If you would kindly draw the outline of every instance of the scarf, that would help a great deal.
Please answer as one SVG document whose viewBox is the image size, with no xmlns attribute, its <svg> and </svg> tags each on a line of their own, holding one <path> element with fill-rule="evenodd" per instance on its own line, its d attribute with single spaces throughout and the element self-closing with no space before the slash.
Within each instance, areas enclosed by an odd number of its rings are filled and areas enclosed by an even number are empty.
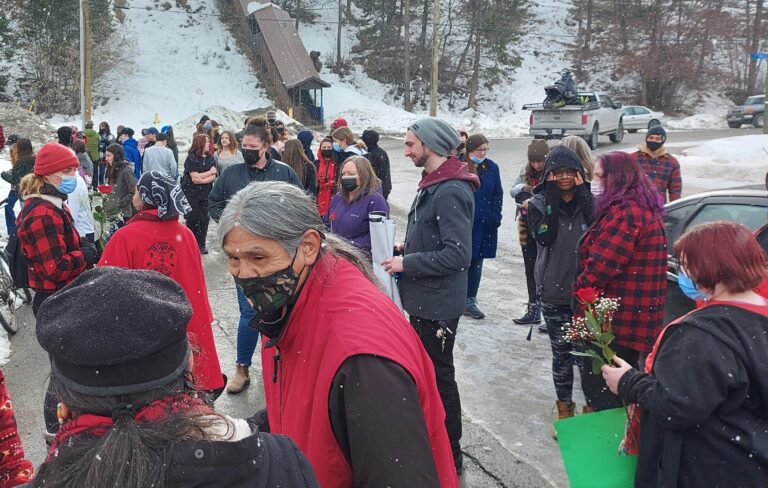
<svg viewBox="0 0 768 488">
<path fill-rule="evenodd" d="M 213 410 L 200 399 L 188 393 L 185 393 L 162 398 L 141 406 L 137 409 L 130 405 L 122 405 L 114 409 L 111 417 L 93 414 L 83 414 L 61 425 L 52 443 L 47 460 L 51 460 L 55 456 L 59 446 L 63 445 L 67 439 L 83 434 L 99 437 L 105 434 L 114 426 L 114 422 L 120 417 L 124 416 L 131 417 L 136 423 L 148 423 L 163 420 L 172 415 L 183 413 L 213 413 Z"/>
<path fill-rule="evenodd" d="M 189 213 L 191 209 L 186 197 L 177 182 L 168 176 L 156 171 L 151 171 L 143 174 L 137 184 L 140 196 L 143 202 L 156 208 L 158 217 L 162 220 L 170 220 Z"/>
</svg>

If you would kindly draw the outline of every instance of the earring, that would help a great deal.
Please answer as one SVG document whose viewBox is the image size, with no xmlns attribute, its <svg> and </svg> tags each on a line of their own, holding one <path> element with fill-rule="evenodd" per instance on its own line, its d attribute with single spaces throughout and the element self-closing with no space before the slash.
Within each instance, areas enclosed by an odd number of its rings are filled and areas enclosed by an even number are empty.
<svg viewBox="0 0 768 488">
<path fill-rule="evenodd" d="M 65 419 L 64 407 L 62 403 L 58 403 L 57 406 L 56 413 L 59 425 L 63 425 L 65 423 L 66 417 Z"/>
</svg>

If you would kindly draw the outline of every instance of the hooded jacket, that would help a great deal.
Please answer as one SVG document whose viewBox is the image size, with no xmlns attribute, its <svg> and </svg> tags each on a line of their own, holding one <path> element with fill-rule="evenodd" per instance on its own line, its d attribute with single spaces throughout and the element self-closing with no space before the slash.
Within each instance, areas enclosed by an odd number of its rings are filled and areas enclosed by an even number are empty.
<svg viewBox="0 0 768 488">
<path fill-rule="evenodd" d="M 465 309 L 467 286 L 467 270 L 471 262 L 472 240 L 471 235 L 475 204 L 473 192 L 481 186 L 477 175 L 469 173 L 467 165 L 450 156 L 441 166 L 431 173 L 423 173 L 415 199 L 409 212 L 404 247 L 403 274 L 399 284 L 403 306 L 408 313 L 426 320 L 451 320 L 461 316 Z"/>
<path fill-rule="evenodd" d="M 337 190 L 337 163 L 333 153 L 330 158 L 326 159 L 322 156 L 321 149 L 318 148 L 317 158 L 314 162 L 317 164 L 318 188 L 317 204 L 320 215 L 325 215 L 328 209 L 331 200 Z"/>
<path fill-rule="evenodd" d="M 572 285 L 577 275 L 578 263 L 578 244 L 581 237 L 588 227 L 594 207 L 594 200 L 586 182 L 575 186 L 573 200 L 567 203 L 562 200 L 561 192 L 556 181 L 546 181 L 547 175 L 560 168 L 575 169 L 585 178 L 583 167 L 576 154 L 568 148 L 557 146 L 547 155 L 544 171 L 544 182 L 534 187 L 534 196 L 529 202 L 527 215 L 528 227 L 537 244 L 537 257 L 534 271 L 538 295 L 542 302 L 555 305 L 570 305 L 572 296 Z"/>
<path fill-rule="evenodd" d="M 651 180 L 666 202 L 676 200 L 681 198 L 682 190 L 682 180 L 679 163 L 676 158 L 667 152 L 666 148 L 662 146 L 658 151 L 651 151 L 645 144 L 638 146 L 638 151 L 632 155 L 643 171 Z"/>
<path fill-rule="evenodd" d="M 660 338 L 649 375 L 632 369 L 621 377 L 618 389 L 619 396 L 626 401 L 637 403 L 641 411 L 638 459 L 635 484 L 639 488 L 674 487 L 688 488 L 709 487 L 761 487 L 768 486 L 768 373 L 768 307 L 724 302 L 713 302 L 708 306 L 690 313 L 677 324 L 669 326 Z"/>
<path fill-rule="evenodd" d="M 392 187 L 390 169 L 390 163 L 388 155 L 378 144 L 379 139 L 379 135 L 377 131 L 369 129 L 364 131 L 361 138 L 368 148 L 368 158 L 373 168 L 375 173 L 381 182 L 383 197 L 387 199 L 391 191 Z"/>
<path fill-rule="evenodd" d="M 134 168 L 134 173 L 140 168 L 141 160 L 141 156 L 139 152 L 138 146 L 138 142 L 132 138 L 128 138 L 122 142 L 123 147 L 125 155 L 125 159 L 133 164 Z"/>
<path fill-rule="evenodd" d="M 498 230 L 502 221 L 503 191 L 498 164 L 487 158 L 476 167 L 476 172 L 481 182 L 480 188 L 474 193 L 475 209 L 472 230 L 472 260 L 490 258 L 495 258 L 498 240 Z"/>
<path fill-rule="evenodd" d="M 297 134 L 297 138 L 302 144 L 305 154 L 309 160 L 313 162 L 315 161 L 315 157 L 311 149 L 311 145 L 313 141 L 313 135 L 311 131 L 307 130 L 303 130 Z"/>
</svg>

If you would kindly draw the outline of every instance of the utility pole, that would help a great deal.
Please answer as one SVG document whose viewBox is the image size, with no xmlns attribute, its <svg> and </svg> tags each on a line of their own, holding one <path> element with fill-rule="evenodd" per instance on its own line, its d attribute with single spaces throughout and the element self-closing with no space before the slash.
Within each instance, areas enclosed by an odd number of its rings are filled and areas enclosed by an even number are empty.
<svg viewBox="0 0 768 488">
<path fill-rule="evenodd" d="M 91 74 L 90 51 L 88 44 L 89 36 L 89 9 L 88 0 L 79 0 L 79 7 L 80 46 L 80 91 L 81 113 L 81 123 L 80 127 L 84 128 L 85 122 L 91 118 L 91 105 L 92 101 L 91 94 Z"/>
<path fill-rule="evenodd" d="M 430 97 L 430 116 L 435 117 L 437 116 L 437 98 L 438 94 L 439 70 L 439 28 L 440 6 L 440 0 L 434 0 L 433 11 L 433 29 L 432 52 L 431 94 Z"/>
<path fill-rule="evenodd" d="M 90 30 L 91 32 L 89 0 L 83 0 L 84 36 L 85 63 L 84 76 L 85 80 L 84 89 L 85 106 L 84 115 L 86 121 L 92 120 L 92 89 L 93 85 L 92 68 L 92 55 L 90 43 Z M 81 127 L 84 128 L 85 124 Z"/>
<path fill-rule="evenodd" d="M 410 0 L 402 0 L 401 5 L 402 9 L 404 48 L 404 109 L 412 113 L 413 107 L 411 96 L 410 49 Z"/>
<path fill-rule="evenodd" d="M 342 11 L 343 7 L 342 0 L 339 0 L 338 11 L 337 41 L 337 46 L 336 67 L 337 73 L 341 74 L 341 53 L 342 31 Z"/>
</svg>

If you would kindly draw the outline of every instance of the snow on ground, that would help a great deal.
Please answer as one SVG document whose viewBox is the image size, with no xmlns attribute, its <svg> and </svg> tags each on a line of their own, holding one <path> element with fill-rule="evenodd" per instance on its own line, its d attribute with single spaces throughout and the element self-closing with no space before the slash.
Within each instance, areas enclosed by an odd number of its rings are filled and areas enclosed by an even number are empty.
<svg viewBox="0 0 768 488">
<path fill-rule="evenodd" d="M 722 114 L 718 115 L 710 113 L 701 113 L 691 116 L 678 119 L 668 119 L 666 124 L 669 129 L 676 130 L 714 129 L 726 129 L 728 128 L 725 116 L 725 111 Z"/>
<path fill-rule="evenodd" d="M 191 0 L 187 3 L 194 14 L 182 13 L 175 8 L 169 11 L 155 10 L 157 4 L 151 0 L 131 0 L 123 27 L 126 37 L 134 43 L 133 63 L 121 67 L 95 88 L 95 95 L 109 98 L 106 104 L 94 108 L 93 121 L 107 120 L 113 128 L 119 124 L 130 126 L 138 132 L 140 128 L 173 124 L 209 106 L 223 106 L 235 111 L 239 111 L 272 106 L 271 102 L 259 86 L 255 75 L 246 57 L 239 53 L 234 40 L 227 29 L 217 16 L 218 10 L 213 2 Z M 52 121 L 56 125 L 75 122 L 77 117 L 55 117 Z M 238 131 L 242 126 L 242 118 L 237 125 Z M 155 112 L 160 121 L 155 124 Z"/>
<path fill-rule="evenodd" d="M 0 367 L 8 362 L 11 350 L 9 338 L 5 330 L 0 327 Z M 0 152 L 0 171 L 8 171 L 11 167 L 8 148 Z M 3 241 L 0 245 L 4 246 L 7 241 L 7 236 L 5 224 L 5 215 L 4 211 L 0 211 L 0 241 Z M 0 179 L 0 200 L 6 198 L 10 189 L 10 185 L 4 180 Z M 17 212 L 19 208 L 17 205 Z"/>
<path fill-rule="evenodd" d="M 678 157 L 685 185 L 706 190 L 710 190 L 741 186 L 756 182 L 763 182 L 768 168 L 768 135 L 758 134 L 712 140 L 683 150 L 683 156 Z"/>
</svg>

